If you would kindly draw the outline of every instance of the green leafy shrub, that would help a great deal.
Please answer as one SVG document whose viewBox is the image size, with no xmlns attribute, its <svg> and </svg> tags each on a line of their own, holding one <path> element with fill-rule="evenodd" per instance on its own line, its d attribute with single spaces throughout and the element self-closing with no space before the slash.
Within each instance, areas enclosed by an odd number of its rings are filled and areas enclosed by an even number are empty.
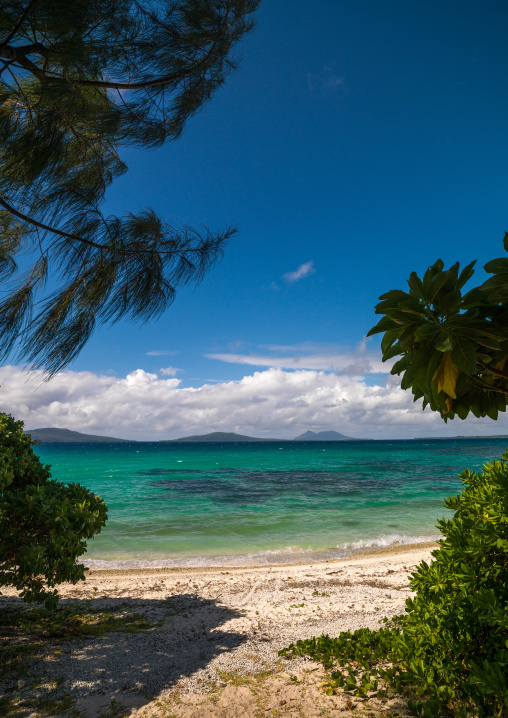
<svg viewBox="0 0 508 718">
<path fill-rule="evenodd" d="M 53 608 L 58 603 L 58 594 L 54 586 L 62 582 L 83 580 L 87 569 L 75 560 L 86 551 L 86 540 L 99 533 L 107 519 L 107 508 L 102 499 L 78 484 L 65 484 L 51 479 L 50 467 L 43 465 L 33 451 L 31 437 L 23 434 L 23 423 L 5 414 L 0 414 L 0 586 L 13 586 L 20 591 L 21 597 L 28 602 L 44 602 L 47 608 Z"/>
<path fill-rule="evenodd" d="M 298 642 L 282 651 L 283 655 L 306 654 L 320 660 L 330 669 L 337 663 L 347 669 L 333 671 L 327 688 L 331 692 L 340 687 L 361 696 L 378 689 L 378 678 L 395 691 L 404 692 L 410 687 L 416 698 L 408 703 L 412 714 L 432 718 L 451 715 L 507 718 L 508 711 L 508 454 L 504 454 L 501 461 L 488 462 L 481 473 L 466 471 L 462 474 L 463 492 L 445 500 L 445 506 L 455 512 L 451 519 L 439 521 L 438 528 L 444 536 L 430 563 L 422 562 L 410 579 L 415 597 L 406 601 L 406 613 L 395 618 L 390 626 L 379 631 L 367 629 L 344 633 L 334 639 L 327 636 Z"/>
</svg>

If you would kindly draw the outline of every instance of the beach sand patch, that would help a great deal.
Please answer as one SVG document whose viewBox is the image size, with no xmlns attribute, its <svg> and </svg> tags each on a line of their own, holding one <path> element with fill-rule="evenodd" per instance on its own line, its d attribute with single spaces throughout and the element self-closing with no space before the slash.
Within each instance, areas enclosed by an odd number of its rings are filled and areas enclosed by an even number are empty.
<svg viewBox="0 0 508 718">
<path fill-rule="evenodd" d="M 61 586 L 61 608 L 68 611 L 91 611 L 102 618 L 105 630 L 88 631 L 77 628 L 70 618 L 67 629 L 37 636 L 41 650 L 33 653 L 21 672 L 10 668 L 0 679 L 0 690 L 8 715 L 23 718 L 51 715 L 88 718 L 111 718 L 122 715 L 149 718 L 235 718 L 239 716 L 292 716 L 302 718 L 317 716 L 405 716 L 404 704 L 397 698 L 383 703 L 372 700 L 363 702 L 345 695 L 326 696 L 321 685 L 326 677 L 321 667 L 303 658 L 287 661 L 278 657 L 278 651 L 296 640 L 365 627 L 377 628 L 382 617 L 401 613 L 410 591 L 408 575 L 422 559 L 429 560 L 431 546 L 413 545 L 352 556 L 347 559 L 309 564 L 222 569 L 107 571 L 91 571 L 85 583 Z M 23 606 L 12 590 L 0 597 L 0 612 Z"/>
</svg>

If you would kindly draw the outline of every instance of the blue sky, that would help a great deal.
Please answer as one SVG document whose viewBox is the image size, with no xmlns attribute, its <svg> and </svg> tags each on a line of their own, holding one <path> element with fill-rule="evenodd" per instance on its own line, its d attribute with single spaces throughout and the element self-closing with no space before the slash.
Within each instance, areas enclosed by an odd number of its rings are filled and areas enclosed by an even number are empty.
<svg viewBox="0 0 508 718">
<path fill-rule="evenodd" d="M 368 387 L 386 384 L 379 371 L 378 342 L 362 343 L 365 335 L 376 319 L 373 308 L 381 292 L 403 286 L 411 270 L 421 272 L 440 256 L 446 262 L 479 260 L 479 266 L 502 253 L 502 235 L 508 227 L 508 132 L 508 58 L 505 52 L 508 14 L 505 2 L 475 2 L 324 0 L 317 2 L 262 0 L 256 30 L 241 44 L 242 65 L 204 110 L 190 122 L 182 139 L 154 152 L 123 151 L 130 171 L 112 186 L 108 207 L 117 214 L 149 205 L 170 221 L 216 225 L 235 224 L 240 232 L 221 261 L 198 288 L 181 290 L 173 307 L 159 321 L 140 327 L 126 322 L 98 331 L 70 368 L 71 374 L 123 379 L 137 370 L 176 382 L 181 390 L 241 380 L 274 367 L 286 377 L 296 370 L 346 375 Z M 176 424 L 149 428 L 154 436 L 180 435 L 188 430 L 246 429 L 259 435 L 295 435 L 296 430 L 334 428 L 345 433 L 351 417 L 320 413 L 316 411 L 274 427 L 262 419 L 208 425 L 206 418 L 190 424 L 183 413 Z M 411 425 L 396 422 L 384 429 L 382 415 L 371 416 L 366 426 L 352 424 L 358 435 L 411 436 L 426 433 L 463 434 L 508 432 L 505 422 L 454 422 L 449 426 L 411 410 Z M 75 403 L 50 424 L 105 433 L 114 429 L 114 418 L 104 425 L 78 416 Z M 30 394 L 11 400 L 13 409 L 41 425 L 48 416 L 33 414 Z M 123 431 L 141 437 L 142 430 L 134 424 Z M 399 412 L 407 412 L 407 398 L 400 398 Z M 347 369 L 360 361 L 360 370 Z"/>
</svg>

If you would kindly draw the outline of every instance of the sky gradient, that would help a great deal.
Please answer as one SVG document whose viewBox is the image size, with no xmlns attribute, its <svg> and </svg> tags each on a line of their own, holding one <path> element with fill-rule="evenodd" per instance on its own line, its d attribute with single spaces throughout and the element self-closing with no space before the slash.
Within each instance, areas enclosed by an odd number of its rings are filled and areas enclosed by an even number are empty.
<svg viewBox="0 0 508 718">
<path fill-rule="evenodd" d="M 132 438 L 165 438 L 226 429 L 262 436 L 292 437 L 307 429 L 335 429 L 347 434 L 385 438 L 437 435 L 508 433 L 508 419 L 455 421 L 448 425 L 413 404 L 380 363 L 379 340 L 363 341 L 376 319 L 373 308 L 380 293 L 404 286 L 411 270 L 422 272 L 440 256 L 447 264 L 478 259 L 477 281 L 483 281 L 482 264 L 503 253 L 502 236 L 508 225 L 508 132 L 508 58 L 505 51 L 508 11 L 504 2 L 380 2 L 360 0 L 307 2 L 262 0 L 256 28 L 241 45 L 242 64 L 204 110 L 190 122 L 182 138 L 154 152 L 122 151 L 131 171 L 114 183 L 107 199 L 111 212 L 121 213 L 149 205 L 169 221 L 238 226 L 239 234 L 200 286 L 183 290 L 162 320 L 141 327 L 124 322 L 98 331 L 68 371 L 46 384 L 27 377 L 22 367 L 0 368 L 0 407 L 25 420 L 29 427 L 55 426 Z M 105 391 L 109 404 L 101 409 L 101 391 Z"/>
</svg>

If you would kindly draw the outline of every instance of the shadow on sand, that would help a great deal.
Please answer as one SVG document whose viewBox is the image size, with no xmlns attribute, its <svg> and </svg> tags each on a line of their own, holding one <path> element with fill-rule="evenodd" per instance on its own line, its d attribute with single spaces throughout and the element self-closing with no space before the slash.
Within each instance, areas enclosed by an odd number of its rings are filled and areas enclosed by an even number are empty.
<svg viewBox="0 0 508 718">
<path fill-rule="evenodd" d="M 89 600 L 61 599 L 58 610 L 74 609 L 76 613 L 101 611 L 116 617 L 117 625 L 114 631 L 89 636 L 66 631 L 60 636 L 36 636 L 40 650 L 23 676 L 24 686 L 20 689 L 18 683 L 20 679 L 15 670 L 0 677 L 0 695 L 19 697 L 18 709 L 26 704 L 27 713 L 19 712 L 16 716 L 29 715 L 35 706 L 63 694 L 75 698 L 74 708 L 88 718 L 99 716 L 126 715 L 157 697 L 174 689 L 178 679 L 192 676 L 196 671 L 206 669 L 214 658 L 241 645 L 248 637 L 235 631 L 233 626 L 221 627 L 236 618 L 244 617 L 241 612 L 227 608 L 213 599 L 204 599 L 192 594 L 181 594 L 162 599 L 100 598 Z M 0 614 L 24 609 L 22 601 L 4 598 L 0 599 Z M 152 623 L 152 627 L 146 630 L 133 630 L 128 619 L 134 612 Z M 204 677 L 212 680 L 219 680 L 214 672 Z M 125 616 L 125 626 L 117 623 Z"/>
</svg>

